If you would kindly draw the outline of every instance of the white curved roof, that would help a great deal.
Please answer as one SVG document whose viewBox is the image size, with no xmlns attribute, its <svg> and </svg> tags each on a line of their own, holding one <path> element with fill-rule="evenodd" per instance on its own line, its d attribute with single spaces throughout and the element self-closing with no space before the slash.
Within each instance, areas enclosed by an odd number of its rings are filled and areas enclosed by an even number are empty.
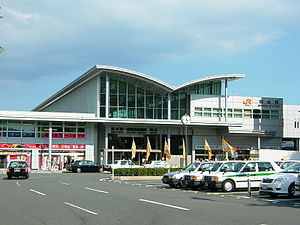
<svg viewBox="0 0 300 225">
<path fill-rule="evenodd" d="M 110 66 L 100 65 L 96 65 L 96 68 L 102 70 L 106 70 L 124 73 L 137 79 L 139 79 L 147 81 L 155 84 L 162 87 L 163 89 L 167 89 L 171 92 L 185 87 L 199 83 L 212 81 L 221 80 L 226 80 L 230 81 L 242 78 L 246 77 L 245 76 L 244 74 L 227 74 L 211 76 L 204 78 L 202 78 L 191 81 L 175 86 L 170 85 L 160 80 L 145 74 L 138 72 L 122 68 Z"/>
<path fill-rule="evenodd" d="M 142 73 L 122 68 L 104 65 L 96 65 L 88 71 L 56 93 L 39 105 L 32 110 L 37 111 L 46 106 L 51 104 L 65 95 L 88 81 L 98 75 L 102 72 L 113 72 L 120 75 L 125 76 L 129 79 L 134 79 L 143 82 L 144 86 L 146 84 L 152 87 L 155 87 L 163 91 L 163 92 L 170 93 L 182 88 L 199 83 L 212 81 L 217 80 L 227 80 L 229 81 L 246 77 L 242 74 L 227 74 L 223 75 L 211 76 L 206 78 L 202 78 L 175 86 L 170 85 L 162 81 L 155 78 Z"/>
</svg>

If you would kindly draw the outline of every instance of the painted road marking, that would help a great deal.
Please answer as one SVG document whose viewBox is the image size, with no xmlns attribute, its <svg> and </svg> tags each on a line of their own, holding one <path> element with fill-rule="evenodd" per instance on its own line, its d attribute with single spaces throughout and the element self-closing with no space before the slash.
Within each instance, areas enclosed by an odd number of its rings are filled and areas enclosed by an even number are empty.
<svg viewBox="0 0 300 225">
<path fill-rule="evenodd" d="M 30 189 L 30 191 L 36 193 L 40 195 L 44 196 L 47 195 L 43 193 L 35 190 L 34 189 Z"/>
<path fill-rule="evenodd" d="M 248 194 L 248 192 L 229 192 L 227 193 L 221 192 L 217 193 L 205 193 L 208 195 L 228 195 L 243 194 Z M 252 194 L 257 192 L 254 191 L 251 192 Z"/>
<path fill-rule="evenodd" d="M 93 189 L 88 187 L 84 187 L 85 189 L 97 192 L 108 194 L 109 192 L 104 191 L 96 189 Z"/>
<path fill-rule="evenodd" d="M 58 181 L 58 183 L 62 184 L 67 186 L 71 184 L 63 182 L 62 181 Z"/>
<path fill-rule="evenodd" d="M 261 199 L 261 201 L 270 202 L 276 204 L 274 203 L 288 202 L 293 202 L 298 200 L 295 199 L 276 199 L 272 200 L 266 199 Z"/>
<path fill-rule="evenodd" d="M 98 213 L 88 210 L 83 208 L 70 203 L 66 202 L 63 203 L 70 206 L 81 210 L 91 214 L 94 215 L 98 215 Z"/>
<path fill-rule="evenodd" d="M 22 186 L 18 183 L 20 182 L 16 182 L 16 184 L 20 187 Z"/>
<path fill-rule="evenodd" d="M 149 200 L 143 199 L 139 199 L 139 201 L 145 202 L 153 204 L 155 204 L 168 207 L 177 209 L 182 210 L 188 211 L 189 209 L 181 207 L 168 204 L 157 202 Z"/>
</svg>

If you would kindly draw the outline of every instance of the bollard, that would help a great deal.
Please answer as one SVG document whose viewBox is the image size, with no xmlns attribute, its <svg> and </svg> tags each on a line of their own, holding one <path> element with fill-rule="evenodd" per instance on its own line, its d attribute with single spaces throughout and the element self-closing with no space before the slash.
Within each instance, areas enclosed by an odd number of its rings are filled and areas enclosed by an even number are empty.
<svg viewBox="0 0 300 225">
<path fill-rule="evenodd" d="M 251 175 L 247 174 L 248 180 L 247 179 L 248 187 L 248 196 L 251 197 L 251 187 L 250 176 Z"/>
</svg>

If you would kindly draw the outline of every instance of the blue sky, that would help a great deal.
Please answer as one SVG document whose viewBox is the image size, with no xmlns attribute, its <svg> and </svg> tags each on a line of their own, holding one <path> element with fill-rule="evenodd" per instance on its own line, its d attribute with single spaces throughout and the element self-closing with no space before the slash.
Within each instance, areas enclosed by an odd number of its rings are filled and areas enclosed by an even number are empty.
<svg viewBox="0 0 300 225">
<path fill-rule="evenodd" d="M 0 21 L 0 45 L 6 50 L 0 54 L 0 110 L 30 110 L 95 65 L 107 65 L 121 67 L 143 73 L 173 85 L 177 85 L 191 80 L 214 75 L 234 73 L 245 74 L 246 78 L 229 83 L 229 94 L 244 96 L 283 97 L 285 104 L 300 105 L 298 95 L 300 64 L 300 0 L 294 0 L 141 0 L 25 0 L 5 0 L 0 2 L 0 15 L 4 16 Z"/>
</svg>

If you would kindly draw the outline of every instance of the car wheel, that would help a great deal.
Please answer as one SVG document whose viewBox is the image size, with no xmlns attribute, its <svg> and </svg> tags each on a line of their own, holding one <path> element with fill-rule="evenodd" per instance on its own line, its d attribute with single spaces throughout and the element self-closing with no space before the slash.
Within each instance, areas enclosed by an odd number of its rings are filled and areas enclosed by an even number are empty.
<svg viewBox="0 0 300 225">
<path fill-rule="evenodd" d="M 293 183 L 289 186 L 288 191 L 288 196 L 291 197 L 295 197 L 295 184 Z"/>
<path fill-rule="evenodd" d="M 99 170 L 100 173 L 103 173 L 104 171 L 105 170 L 101 167 Z"/>
<path fill-rule="evenodd" d="M 26 174 L 25 179 L 28 179 L 29 177 L 29 175 L 27 175 Z"/>
<path fill-rule="evenodd" d="M 222 184 L 222 190 L 225 192 L 230 192 L 234 190 L 234 183 L 230 180 L 225 180 Z"/>
<path fill-rule="evenodd" d="M 81 173 L 82 172 L 81 168 L 77 168 L 76 171 L 77 173 Z"/>
</svg>

